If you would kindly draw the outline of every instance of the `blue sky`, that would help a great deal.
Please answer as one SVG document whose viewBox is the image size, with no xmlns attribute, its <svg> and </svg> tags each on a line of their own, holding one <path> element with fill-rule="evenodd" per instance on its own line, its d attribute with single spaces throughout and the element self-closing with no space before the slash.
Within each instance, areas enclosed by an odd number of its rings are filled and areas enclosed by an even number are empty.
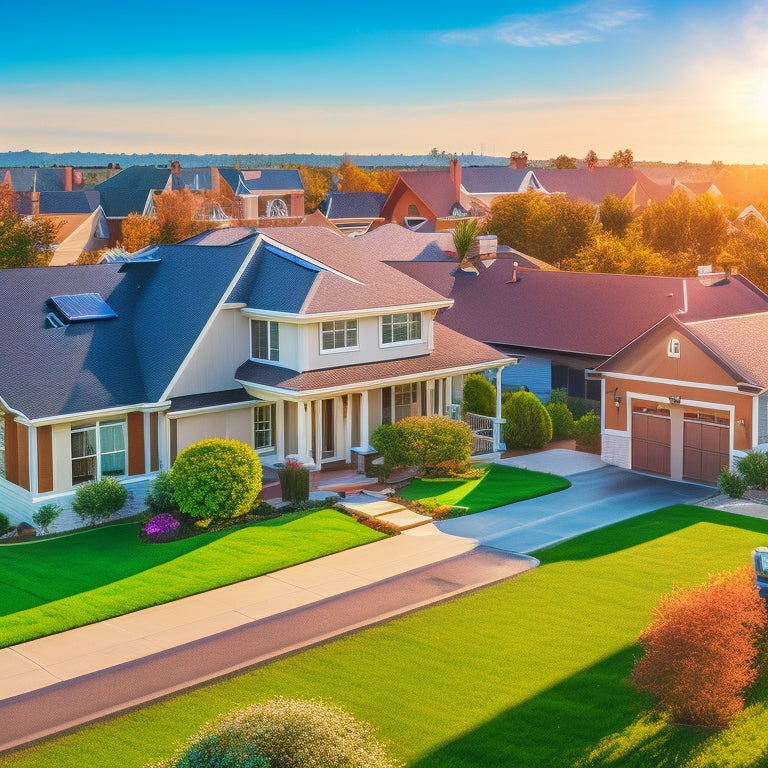
<svg viewBox="0 0 768 768">
<path fill-rule="evenodd" d="M 603 158 L 627 146 L 642 160 L 768 163 L 768 10 L 764 2 L 591 1 L 572 3 L 538 2 L 392 2 L 376 4 L 338 0 L 334 3 L 186 2 L 167 0 L 143 4 L 40 1 L 34 4 L 14 3 L 3 9 L 4 44 L 0 50 L 0 150 L 210 152 L 426 153 L 433 147 L 452 152 L 501 155 L 520 149 L 541 160 L 562 153 L 582 157 L 592 148 Z"/>
</svg>

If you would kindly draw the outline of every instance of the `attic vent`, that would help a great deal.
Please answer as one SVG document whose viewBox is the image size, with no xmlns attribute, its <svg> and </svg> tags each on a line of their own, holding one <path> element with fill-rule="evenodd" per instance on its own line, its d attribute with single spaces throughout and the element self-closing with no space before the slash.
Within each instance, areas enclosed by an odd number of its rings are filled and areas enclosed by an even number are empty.
<svg viewBox="0 0 768 768">
<path fill-rule="evenodd" d="M 52 296 L 48 301 L 53 307 L 58 317 L 67 323 L 90 321 L 114 318 L 118 316 L 98 293 L 88 293 L 84 294 Z"/>
</svg>

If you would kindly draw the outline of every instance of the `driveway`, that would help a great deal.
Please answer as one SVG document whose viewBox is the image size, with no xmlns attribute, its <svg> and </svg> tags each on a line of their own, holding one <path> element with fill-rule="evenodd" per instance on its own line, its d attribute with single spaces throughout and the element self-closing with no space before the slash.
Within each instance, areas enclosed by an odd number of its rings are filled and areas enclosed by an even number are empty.
<svg viewBox="0 0 768 768">
<path fill-rule="evenodd" d="M 681 503 L 695 503 L 713 495 L 712 487 L 648 476 L 604 464 L 594 457 L 592 461 L 584 461 L 576 455 L 570 462 L 565 451 L 552 451 L 502 462 L 548 471 L 567 476 L 572 483 L 571 488 L 545 496 L 500 507 L 476 514 L 437 523 L 437 527 L 445 533 L 476 539 L 481 544 L 510 552 L 528 553 L 589 531 L 666 506 Z"/>
</svg>

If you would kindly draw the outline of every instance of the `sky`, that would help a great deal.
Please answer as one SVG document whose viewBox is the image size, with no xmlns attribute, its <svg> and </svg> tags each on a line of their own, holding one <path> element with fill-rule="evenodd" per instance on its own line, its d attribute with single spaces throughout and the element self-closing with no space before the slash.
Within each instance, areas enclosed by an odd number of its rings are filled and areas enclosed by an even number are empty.
<svg viewBox="0 0 768 768">
<path fill-rule="evenodd" d="M 331 3 L 165 0 L 146 3 L 40 0 L 34 3 L 9 3 L 2 9 L 3 44 L 0 48 L 0 150 L 191 153 L 275 153 L 426 154 L 434 147 L 445 152 L 500 156 L 524 149 L 533 160 L 565 154 L 582 159 L 591 148 L 603 159 L 619 149 L 632 148 L 636 160 L 678 162 L 768 163 L 768 4 L 761 0 L 676 1 L 497 2 L 336 0 Z"/>
</svg>

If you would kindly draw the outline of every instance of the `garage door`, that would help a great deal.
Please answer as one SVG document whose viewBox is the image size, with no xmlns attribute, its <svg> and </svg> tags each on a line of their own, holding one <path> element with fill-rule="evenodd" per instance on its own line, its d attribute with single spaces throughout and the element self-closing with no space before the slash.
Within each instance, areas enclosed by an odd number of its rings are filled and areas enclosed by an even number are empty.
<svg viewBox="0 0 768 768">
<path fill-rule="evenodd" d="M 670 452 L 671 418 L 667 415 L 654 413 L 632 412 L 632 469 L 666 476 L 670 476 Z"/>
<path fill-rule="evenodd" d="M 701 421 L 685 418 L 684 422 L 683 451 L 683 479 L 710 484 L 715 484 L 723 466 L 729 466 L 730 461 L 730 428 L 728 424 L 712 423 L 712 421 Z"/>
</svg>

